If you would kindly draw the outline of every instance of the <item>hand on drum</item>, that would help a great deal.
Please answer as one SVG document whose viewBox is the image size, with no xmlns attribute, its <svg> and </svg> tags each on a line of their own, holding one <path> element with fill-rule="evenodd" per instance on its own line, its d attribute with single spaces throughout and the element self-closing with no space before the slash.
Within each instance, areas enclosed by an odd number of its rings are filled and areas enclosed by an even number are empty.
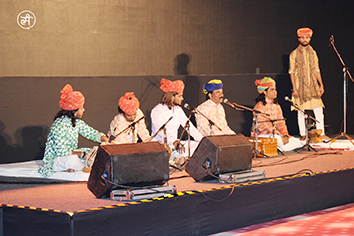
<svg viewBox="0 0 354 236">
<path fill-rule="evenodd" d="M 185 152 L 185 147 L 177 140 L 172 144 L 174 145 L 176 150 L 177 150 L 179 154 L 181 154 Z"/>
</svg>

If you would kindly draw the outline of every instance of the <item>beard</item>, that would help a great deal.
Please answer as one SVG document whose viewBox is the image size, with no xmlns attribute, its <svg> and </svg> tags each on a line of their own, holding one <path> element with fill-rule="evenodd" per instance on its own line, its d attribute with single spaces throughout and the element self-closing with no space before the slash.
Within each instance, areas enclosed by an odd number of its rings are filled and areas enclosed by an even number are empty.
<svg viewBox="0 0 354 236">
<path fill-rule="evenodd" d="M 178 101 L 174 100 L 173 103 L 174 106 L 181 106 L 182 101 Z"/>
</svg>

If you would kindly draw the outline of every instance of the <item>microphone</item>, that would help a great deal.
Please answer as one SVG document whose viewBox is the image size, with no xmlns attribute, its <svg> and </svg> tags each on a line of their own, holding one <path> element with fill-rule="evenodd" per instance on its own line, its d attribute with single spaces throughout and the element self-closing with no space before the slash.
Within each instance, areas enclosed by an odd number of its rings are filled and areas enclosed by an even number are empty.
<svg viewBox="0 0 354 236">
<path fill-rule="evenodd" d="M 331 35 L 329 40 L 328 47 L 331 47 L 332 43 L 334 43 L 334 37 L 335 36 Z"/>
<path fill-rule="evenodd" d="M 233 108 L 235 108 L 235 105 L 228 101 L 229 100 L 225 98 L 223 101 L 223 102 Z"/>
<path fill-rule="evenodd" d="M 186 103 L 184 104 L 184 108 L 188 110 L 193 113 L 195 113 L 196 112 L 194 108 L 193 110 L 189 105 L 190 104 Z"/>
<path fill-rule="evenodd" d="M 287 95 L 286 97 L 285 95 L 284 100 L 292 104 L 293 105 L 294 104 L 292 100 L 291 101 Z"/>
<path fill-rule="evenodd" d="M 116 127 L 115 127 L 112 134 L 110 136 L 109 139 L 108 143 L 112 143 L 111 142 L 115 137 L 113 134 L 116 130 Z"/>
<path fill-rule="evenodd" d="M 188 109 L 186 110 L 191 110 L 191 109 L 188 103 L 185 103 L 184 106 L 184 108 Z"/>
</svg>

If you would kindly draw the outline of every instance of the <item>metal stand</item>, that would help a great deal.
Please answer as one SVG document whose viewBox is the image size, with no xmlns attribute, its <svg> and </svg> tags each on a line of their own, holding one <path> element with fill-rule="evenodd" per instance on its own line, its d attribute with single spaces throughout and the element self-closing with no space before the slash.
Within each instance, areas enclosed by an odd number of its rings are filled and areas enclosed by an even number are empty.
<svg viewBox="0 0 354 236">
<path fill-rule="evenodd" d="M 270 115 L 244 106 L 236 103 L 232 103 L 225 99 L 224 102 L 226 104 L 232 108 L 238 111 L 242 111 L 245 110 L 253 112 L 253 116 L 254 116 L 253 120 L 252 129 L 254 131 L 255 135 L 255 147 L 253 151 L 254 157 L 255 159 L 257 156 L 257 154 L 262 156 L 264 157 L 268 157 L 269 159 L 269 156 L 263 153 L 258 150 L 258 115 L 259 113 L 266 116 L 270 117 Z"/>
<path fill-rule="evenodd" d="M 259 155 L 260 155 L 264 157 L 268 157 L 269 159 L 269 156 L 265 154 L 258 150 L 258 112 L 254 112 L 254 120 L 253 125 L 255 137 L 255 145 L 254 145 L 255 147 L 253 151 L 254 158 L 258 157 L 256 156 Z"/>
<path fill-rule="evenodd" d="M 132 127 L 131 125 L 132 135 L 132 143 L 135 143 L 135 125 L 133 125 Z"/>
<path fill-rule="evenodd" d="M 136 124 L 142 120 L 143 119 L 145 119 L 145 116 L 142 116 L 142 117 L 128 125 L 126 128 L 121 131 L 116 135 L 111 134 L 110 139 L 109 137 L 109 142 L 107 143 L 111 143 L 112 139 L 113 140 L 120 135 L 125 132 L 129 129 L 132 129 L 132 143 L 135 143 L 135 124 Z M 113 132 L 117 131 L 115 127 Z"/>
<path fill-rule="evenodd" d="M 329 41 L 343 66 L 343 73 L 344 71 L 343 80 L 343 113 L 344 111 L 343 118 L 343 132 L 336 137 L 334 139 L 330 140 L 330 142 L 341 137 L 345 137 L 346 138 L 354 145 L 354 139 L 349 136 L 346 131 L 347 123 L 346 121 L 347 117 L 347 91 L 348 82 L 347 77 L 348 75 L 352 82 L 354 82 L 354 81 L 348 69 L 340 55 L 337 50 L 334 44 L 334 38 L 332 34 Z"/>
<path fill-rule="evenodd" d="M 301 110 L 299 111 L 303 112 L 304 116 L 305 116 L 305 120 L 306 130 L 305 129 L 306 142 L 303 146 L 293 150 L 295 151 L 293 152 L 298 152 L 302 150 L 307 148 L 308 151 L 314 150 L 313 151 L 317 152 L 317 150 L 312 147 L 309 143 L 309 138 L 308 134 L 309 124 L 308 120 L 309 116 L 307 113 Z"/>
</svg>

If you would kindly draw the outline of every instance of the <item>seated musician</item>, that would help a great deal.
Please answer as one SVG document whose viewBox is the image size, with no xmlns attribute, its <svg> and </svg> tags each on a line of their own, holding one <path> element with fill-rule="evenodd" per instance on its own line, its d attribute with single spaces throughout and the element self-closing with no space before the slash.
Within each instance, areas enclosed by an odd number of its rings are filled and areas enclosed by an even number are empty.
<svg viewBox="0 0 354 236">
<path fill-rule="evenodd" d="M 71 172 L 82 170 L 84 166 L 88 155 L 85 155 L 92 150 L 89 148 L 78 148 L 78 142 L 79 134 L 86 138 L 95 142 L 108 142 L 108 138 L 102 133 L 89 126 L 81 119 L 85 111 L 84 106 L 85 99 L 82 93 L 78 91 L 73 91 L 71 85 L 67 84 L 61 91 L 61 97 L 59 105 L 62 110 L 58 112 L 50 129 L 47 138 L 43 160 L 44 164 L 38 171 L 43 177 L 49 177 L 54 174 L 54 172 L 64 171 Z"/>
<path fill-rule="evenodd" d="M 256 99 L 257 103 L 253 109 L 262 112 L 257 115 L 258 123 L 258 137 L 273 138 L 273 122 L 274 124 L 274 136 L 277 140 L 277 145 L 280 150 L 285 151 L 290 151 L 303 146 L 300 140 L 296 138 L 289 135 L 285 120 L 283 116 L 282 110 L 280 106 L 277 101 L 277 96 L 276 83 L 272 78 L 268 77 L 263 78 L 255 81 L 259 95 Z M 255 128 L 254 126 L 250 136 L 255 137 Z M 271 116 L 263 115 L 265 114 L 269 114 Z"/>
<path fill-rule="evenodd" d="M 213 135 L 236 134 L 228 125 L 226 120 L 226 116 L 225 111 L 221 103 L 222 103 L 224 98 L 223 89 L 223 85 L 222 81 L 217 79 L 211 80 L 203 86 L 203 91 L 206 96 L 206 101 L 199 105 L 197 109 L 201 113 L 195 113 L 196 120 L 197 126 L 198 131 L 204 135 Z M 210 123 L 207 118 L 211 121 L 215 123 L 215 125 L 211 124 Z M 199 114 L 202 113 L 203 115 Z M 206 117 L 202 116 L 205 115 Z"/>
<path fill-rule="evenodd" d="M 108 137 L 112 137 L 112 143 L 120 144 L 123 143 L 138 143 L 138 137 L 144 142 L 149 141 L 150 137 L 149 132 L 146 127 L 145 120 L 143 112 L 139 108 L 140 104 L 138 100 L 135 96 L 133 92 L 128 92 L 119 99 L 118 106 L 118 110 L 119 114 L 114 117 L 110 124 L 110 129 L 108 133 Z"/>
<path fill-rule="evenodd" d="M 155 139 L 161 142 L 166 142 L 171 147 L 172 153 L 170 159 L 170 164 L 180 164 L 184 163 L 185 159 L 188 155 L 188 142 L 181 141 L 182 145 L 179 145 L 178 130 L 180 126 L 184 127 L 187 123 L 188 119 L 182 108 L 180 106 L 183 100 L 184 83 L 180 80 L 172 81 L 162 78 L 160 84 L 160 88 L 163 92 L 161 102 L 154 107 L 151 112 L 151 117 L 152 135 L 157 132 Z M 202 137 L 192 122 L 188 122 L 190 129 L 190 134 L 194 139 L 190 145 L 190 155 L 192 155 Z M 162 130 L 158 130 L 165 124 L 166 133 Z M 171 117 L 173 118 L 166 124 L 166 123 Z"/>
</svg>

